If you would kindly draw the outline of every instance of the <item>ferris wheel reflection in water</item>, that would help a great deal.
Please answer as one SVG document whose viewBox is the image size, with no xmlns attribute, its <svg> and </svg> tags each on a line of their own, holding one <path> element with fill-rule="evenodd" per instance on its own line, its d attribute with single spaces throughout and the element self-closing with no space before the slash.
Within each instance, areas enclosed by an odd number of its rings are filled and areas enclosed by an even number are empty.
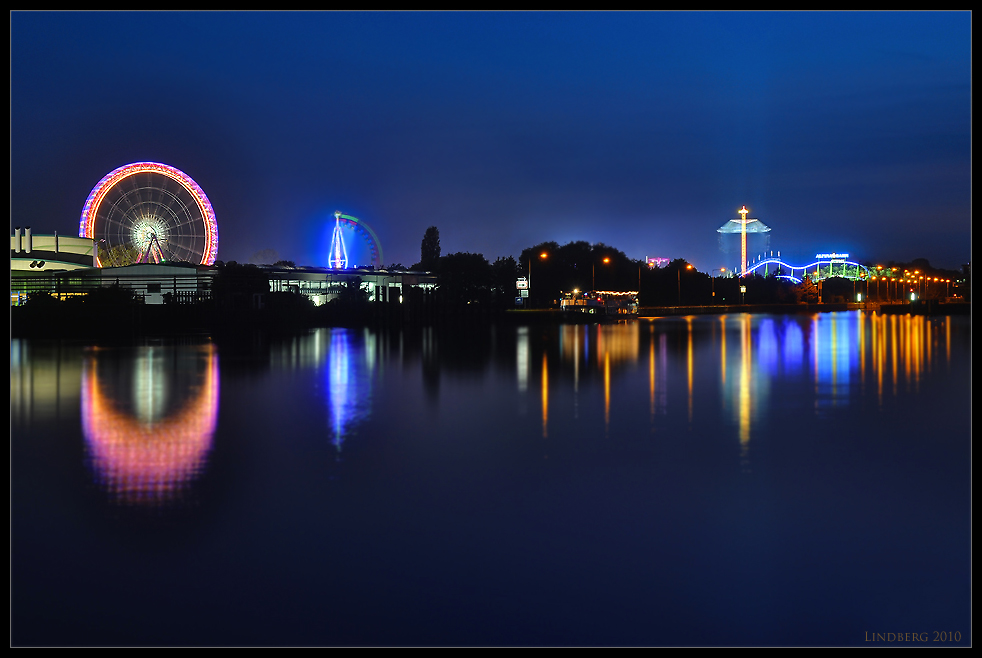
<svg viewBox="0 0 982 658">
<path fill-rule="evenodd" d="M 645 408 L 651 435 L 697 426 L 712 415 L 706 405 L 722 405 L 743 465 L 748 468 L 753 435 L 776 403 L 796 394 L 817 418 L 852 404 L 858 389 L 874 392 L 880 406 L 892 397 L 917 391 L 924 372 L 951 365 L 952 318 L 932 320 L 917 316 L 888 316 L 850 312 L 792 316 L 730 316 L 650 319 L 607 325 L 566 325 L 558 327 L 558 341 L 543 345 L 526 327 L 516 328 L 515 367 L 517 394 L 541 403 L 541 431 L 544 438 L 561 438 L 569 430 L 567 417 L 579 428 L 602 419 L 604 436 L 615 436 L 627 426 L 636 427 L 638 408 Z M 92 350 L 83 365 L 81 390 L 83 429 L 90 467 L 96 480 L 121 504 L 158 505 L 181 500 L 207 466 L 217 419 L 219 379 L 217 350 L 211 345 L 180 353 L 165 347 L 142 347 L 135 356 L 120 357 L 107 350 Z M 320 329 L 290 346 L 282 367 L 315 368 L 323 385 L 329 440 L 339 460 L 345 444 L 372 414 L 375 382 L 381 357 L 379 338 L 372 330 Z"/>
<path fill-rule="evenodd" d="M 219 393 L 218 355 L 211 344 L 198 347 L 150 346 L 139 348 L 136 354 L 114 354 L 112 350 L 91 349 L 84 362 L 81 392 L 82 426 L 89 466 L 95 479 L 114 501 L 120 504 L 157 507 L 181 502 L 205 469 L 212 447 L 217 421 Z"/>
</svg>

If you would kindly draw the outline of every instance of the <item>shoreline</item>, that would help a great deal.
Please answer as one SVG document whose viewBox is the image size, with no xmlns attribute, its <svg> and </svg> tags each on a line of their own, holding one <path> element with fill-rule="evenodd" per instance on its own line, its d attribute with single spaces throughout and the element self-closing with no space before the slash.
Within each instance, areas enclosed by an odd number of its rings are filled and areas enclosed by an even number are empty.
<svg viewBox="0 0 982 658">
<path fill-rule="evenodd" d="M 971 303 L 934 303 L 930 301 L 899 304 L 861 303 L 765 304 L 666 306 L 640 307 L 636 318 L 650 318 L 742 313 L 785 314 L 839 312 L 859 310 L 884 314 L 943 315 L 971 315 Z M 507 315 L 531 317 L 535 316 L 548 317 L 571 322 L 583 321 L 592 322 L 607 320 L 611 321 L 626 318 L 615 316 L 601 316 L 580 314 L 584 320 L 571 319 L 577 314 L 566 314 L 558 309 L 535 309 L 521 310 L 515 309 L 506 311 Z"/>
<path fill-rule="evenodd" d="M 546 323 L 592 323 L 698 315 L 749 313 L 766 314 L 798 314 L 851 311 L 859 310 L 884 314 L 945 315 L 971 315 L 971 303 L 934 303 L 930 300 L 922 303 L 892 304 L 843 303 L 641 307 L 637 316 L 610 316 L 573 314 L 556 309 L 428 309 L 380 308 L 335 308 L 319 307 L 315 309 L 285 308 L 257 310 L 249 309 L 225 309 L 202 305 L 180 305 L 72 306 L 49 305 L 11 307 L 11 338 L 116 338 L 164 336 L 195 334 L 234 334 L 245 331 L 291 334 L 321 327 L 407 327 L 471 321 Z"/>
</svg>

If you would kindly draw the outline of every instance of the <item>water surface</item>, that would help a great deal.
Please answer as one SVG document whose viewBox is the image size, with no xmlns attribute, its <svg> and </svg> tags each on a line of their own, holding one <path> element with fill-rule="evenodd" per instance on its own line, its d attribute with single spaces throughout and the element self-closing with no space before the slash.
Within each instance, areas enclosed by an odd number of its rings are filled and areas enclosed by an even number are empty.
<svg viewBox="0 0 982 658">
<path fill-rule="evenodd" d="M 403 330 L 323 329 L 288 341 L 248 335 L 229 345 L 196 339 L 117 346 L 14 340 L 11 345 L 11 620 L 13 644 L 252 645 L 868 645 L 876 633 L 917 632 L 931 644 L 951 633 L 970 643 L 970 320 L 852 313 L 789 316 L 741 315 L 639 320 L 609 325 L 529 326 L 466 324 Z"/>
</svg>

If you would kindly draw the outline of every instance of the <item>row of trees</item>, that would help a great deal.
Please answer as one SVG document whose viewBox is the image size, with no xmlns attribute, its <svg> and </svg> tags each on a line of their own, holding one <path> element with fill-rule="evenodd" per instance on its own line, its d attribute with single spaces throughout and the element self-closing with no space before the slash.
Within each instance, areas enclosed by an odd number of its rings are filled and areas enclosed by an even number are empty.
<svg viewBox="0 0 982 658">
<path fill-rule="evenodd" d="M 674 260 L 665 268 L 649 269 L 643 261 L 632 260 L 619 250 L 610 246 L 579 241 L 561 245 L 555 242 L 544 242 L 523 250 L 518 260 L 512 257 L 502 257 L 491 263 L 482 254 L 466 253 L 441 254 L 438 228 L 429 227 L 423 237 L 419 262 L 411 268 L 435 272 L 440 277 L 440 302 L 452 305 L 480 304 L 503 308 L 515 306 L 517 278 L 524 277 L 529 280 L 528 306 L 534 308 L 556 307 L 565 292 L 593 290 L 638 290 L 642 305 L 734 303 L 739 301 L 739 289 L 723 279 L 714 279 L 697 271 L 683 259 Z"/>
<path fill-rule="evenodd" d="M 838 278 L 826 279 L 820 287 L 808 280 L 798 284 L 775 276 L 717 277 L 698 271 L 684 259 L 677 259 L 660 268 L 649 268 L 644 261 L 630 259 L 621 251 L 606 244 L 577 241 L 561 245 L 552 241 L 540 243 L 522 251 L 517 262 L 513 257 L 499 258 L 492 264 L 482 254 L 458 253 L 441 256 L 438 228 L 428 227 L 421 244 L 421 259 L 411 268 L 435 272 L 440 276 L 441 301 L 450 304 L 488 304 L 499 307 L 513 307 L 517 293 L 515 280 L 525 276 L 529 281 L 528 307 L 537 308 L 555 308 L 565 292 L 593 290 L 638 291 L 641 306 L 711 305 L 785 303 L 845 302 L 855 300 L 857 291 L 868 295 L 867 283 Z M 926 271 L 931 271 L 929 264 L 924 260 L 913 263 Z"/>
<path fill-rule="evenodd" d="M 877 289 L 871 284 L 831 278 L 816 286 L 808 280 L 798 284 L 774 276 L 716 277 L 698 271 L 684 259 L 677 259 L 660 268 L 649 268 L 644 261 L 630 259 L 622 251 L 605 244 L 576 241 L 561 245 L 553 241 L 543 242 L 523 250 L 518 259 L 500 256 L 492 264 L 482 254 L 463 252 L 442 255 L 439 230 L 433 225 L 426 230 L 421 243 L 420 260 L 408 269 L 435 272 L 441 284 L 435 302 L 446 307 L 475 306 L 500 309 L 515 307 L 516 280 L 522 276 L 529 280 L 529 295 L 524 304 L 532 308 L 555 308 L 565 292 L 593 290 L 637 291 L 641 306 L 676 306 L 817 302 L 842 302 L 854 300 L 858 291 L 869 297 Z M 212 293 L 215 299 L 249 298 L 254 294 L 268 291 L 268 277 L 259 267 L 220 262 Z M 349 305 L 367 301 L 356 281 L 345 287 L 340 303 Z M 934 273 L 929 263 L 922 259 L 908 264 L 887 264 L 895 269 Z M 129 255 L 106 253 L 104 262 Z M 946 287 L 937 286 L 925 290 L 949 292 Z M 291 261 L 279 261 L 276 265 L 295 266 Z M 938 271 L 942 275 L 951 276 L 958 273 Z"/>
<path fill-rule="evenodd" d="M 481 254 L 465 252 L 454 253 L 442 256 L 438 227 L 432 226 L 425 231 L 421 244 L 420 261 L 409 269 L 434 272 L 438 275 L 440 283 L 438 298 L 439 303 L 450 306 L 476 305 L 493 308 L 506 308 L 514 305 L 515 283 L 520 271 L 517 263 L 513 257 L 498 258 L 492 264 Z"/>
</svg>

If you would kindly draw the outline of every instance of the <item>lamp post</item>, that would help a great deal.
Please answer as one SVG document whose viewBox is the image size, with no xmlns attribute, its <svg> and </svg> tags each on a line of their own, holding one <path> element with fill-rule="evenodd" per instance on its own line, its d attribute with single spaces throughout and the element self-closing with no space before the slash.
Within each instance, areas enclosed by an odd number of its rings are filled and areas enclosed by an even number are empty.
<svg viewBox="0 0 982 658">
<path fill-rule="evenodd" d="M 595 261 L 592 265 L 592 287 L 594 291 L 596 291 L 595 280 Z M 610 257 L 604 257 L 602 263 L 606 264 L 610 262 Z"/>
<path fill-rule="evenodd" d="M 678 288 L 678 306 L 681 306 L 681 296 L 680 277 L 681 267 L 677 270 Z M 685 269 L 692 269 L 692 264 L 687 264 Z"/>
<path fill-rule="evenodd" d="M 715 281 L 716 276 L 711 276 L 711 287 L 713 300 L 712 300 L 715 305 L 715 291 L 714 287 Z M 721 275 L 726 272 L 726 268 L 724 268 L 726 267 L 720 268 Z"/>
<path fill-rule="evenodd" d="M 531 306 L 531 299 L 530 295 L 531 283 L 531 264 L 532 260 L 530 255 L 528 263 L 528 279 L 527 283 L 529 294 L 529 306 Z M 540 259 L 544 259 L 547 258 L 547 252 L 542 252 L 539 256 Z"/>
</svg>

